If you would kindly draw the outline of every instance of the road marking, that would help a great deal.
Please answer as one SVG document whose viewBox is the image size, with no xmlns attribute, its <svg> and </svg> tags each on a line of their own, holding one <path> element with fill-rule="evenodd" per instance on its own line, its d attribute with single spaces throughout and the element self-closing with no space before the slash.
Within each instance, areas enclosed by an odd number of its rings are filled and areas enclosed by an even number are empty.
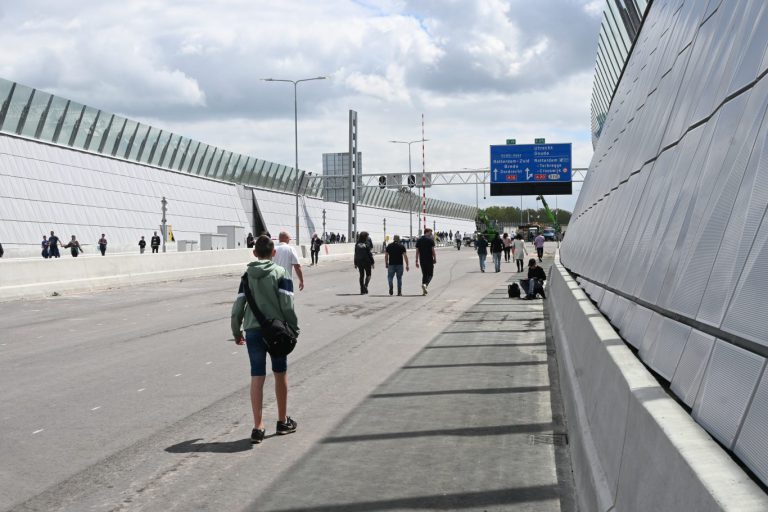
<svg viewBox="0 0 768 512">
<path fill-rule="evenodd" d="M 239 352 L 234 351 L 236 352 L 232 352 L 232 355 L 235 355 Z"/>
<path fill-rule="evenodd" d="M 140 388 L 142 389 L 138 389 L 137 392 L 139 392 L 139 393 L 144 391 L 146 388 Z"/>
<path fill-rule="evenodd" d="M 204 364 L 209 365 L 213 362 L 209 361 Z"/>
<path fill-rule="evenodd" d="M 178 377 L 182 375 L 181 373 L 174 375 L 174 377 Z"/>
<path fill-rule="evenodd" d="M 102 324 L 104 323 L 98 323 L 95 325 L 100 326 L 104 325 Z"/>
<path fill-rule="evenodd" d="M 91 411 L 95 411 L 100 409 L 101 407 L 102 406 L 97 406 L 93 408 L 92 407 Z"/>
<path fill-rule="evenodd" d="M 39 433 L 45 430 L 46 429 L 41 429 L 37 430 L 31 433 L 34 435 Z"/>
</svg>

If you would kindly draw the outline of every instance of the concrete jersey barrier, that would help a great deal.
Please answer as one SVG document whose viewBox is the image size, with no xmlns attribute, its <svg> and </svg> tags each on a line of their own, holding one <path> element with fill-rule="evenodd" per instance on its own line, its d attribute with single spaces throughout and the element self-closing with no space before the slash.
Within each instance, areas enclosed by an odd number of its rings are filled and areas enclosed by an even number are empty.
<svg viewBox="0 0 768 512">
<path fill-rule="evenodd" d="M 728 455 L 659 384 L 629 349 L 557 258 L 550 275 L 547 306 L 558 354 L 558 364 L 567 417 L 573 469 L 580 509 L 591 511 L 768 511 L 768 497 Z"/>
</svg>

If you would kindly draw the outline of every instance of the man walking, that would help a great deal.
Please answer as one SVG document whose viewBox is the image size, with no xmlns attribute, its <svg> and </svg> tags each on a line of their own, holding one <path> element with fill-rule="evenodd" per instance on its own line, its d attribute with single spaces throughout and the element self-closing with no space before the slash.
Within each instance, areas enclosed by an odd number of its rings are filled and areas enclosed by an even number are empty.
<svg viewBox="0 0 768 512">
<path fill-rule="evenodd" d="M 293 303 L 293 282 L 283 267 L 274 264 L 272 260 L 275 254 L 274 242 L 266 236 L 261 236 L 255 241 L 254 254 L 259 260 L 248 264 L 246 272 L 248 287 L 258 308 L 266 318 L 284 320 L 299 334 L 298 322 Z M 266 376 L 266 347 L 258 321 L 248 306 L 242 280 L 231 314 L 231 328 L 236 344 L 241 345 L 246 344 L 250 361 L 251 373 L 250 395 L 254 422 L 251 438 L 253 444 L 260 444 L 265 439 L 265 428 L 263 420 L 263 389 Z M 287 356 L 278 357 L 270 356 L 275 384 L 275 392 L 278 411 L 278 420 L 276 424 L 276 434 L 283 435 L 295 432 L 298 423 L 287 415 L 288 382 L 287 377 Z"/>
<path fill-rule="evenodd" d="M 461 235 L 459 231 L 458 230 L 455 234 L 455 242 L 457 250 L 460 250 L 462 241 Z"/>
<path fill-rule="evenodd" d="M 151 238 L 150 244 L 152 253 L 158 253 L 158 250 L 161 243 L 161 238 L 157 235 L 157 231 L 155 231 L 153 236 Z"/>
<path fill-rule="evenodd" d="M 500 237 L 498 233 L 496 233 L 490 244 L 490 247 L 495 270 L 496 273 L 500 272 L 501 264 L 501 258 L 503 250 L 503 244 Z"/>
<path fill-rule="evenodd" d="M 138 243 L 138 245 L 140 249 L 140 254 L 144 254 L 146 245 L 145 237 L 143 236 L 141 236 L 140 240 Z"/>
<path fill-rule="evenodd" d="M 546 274 L 543 268 L 538 266 L 535 258 L 530 258 L 528 265 L 528 279 L 520 280 L 521 287 L 527 293 L 523 300 L 532 300 L 536 298 L 537 293 L 541 295 L 544 300 L 546 296 L 543 288 L 543 284 L 546 279 Z"/>
<path fill-rule="evenodd" d="M 49 258 L 59 258 L 60 256 L 59 247 L 60 241 L 58 237 L 54 233 L 52 230 L 48 239 L 49 246 L 48 244 L 49 250 Z"/>
<path fill-rule="evenodd" d="M 422 289 L 423 295 L 428 295 L 428 286 L 432 279 L 434 270 L 434 266 L 436 262 L 435 243 L 432 237 L 432 229 L 425 228 L 423 236 L 419 238 L 416 244 L 416 249 L 417 253 L 416 260 L 416 267 L 421 268 L 422 274 Z"/>
<path fill-rule="evenodd" d="M 106 251 L 107 247 L 107 241 L 105 235 L 106 234 L 101 234 L 101 238 L 98 240 L 98 244 L 99 250 L 102 256 L 105 256 Z"/>
<path fill-rule="evenodd" d="M 295 248 L 289 244 L 291 237 L 287 232 L 283 231 L 278 234 L 279 245 L 275 249 L 276 253 L 273 260 L 275 264 L 283 267 L 286 271 L 288 277 L 292 279 L 292 270 L 295 270 L 299 281 L 299 290 L 304 290 L 304 282 L 303 273 Z"/>
<path fill-rule="evenodd" d="M 389 288 L 389 295 L 393 295 L 393 277 L 397 275 L 397 295 L 402 297 L 403 260 L 405 263 L 405 270 L 409 272 L 409 263 L 406 250 L 400 241 L 399 235 L 394 235 L 393 242 L 387 246 L 385 254 L 385 266 L 387 269 L 387 276 Z"/>
<path fill-rule="evenodd" d="M 479 258 L 480 269 L 484 274 L 486 266 L 487 252 L 488 243 L 485 238 L 481 233 L 477 239 L 475 243 L 477 254 Z"/>
<path fill-rule="evenodd" d="M 534 240 L 534 245 L 536 249 L 538 257 L 539 262 L 542 262 L 544 247 L 545 238 L 540 232 Z"/>
</svg>

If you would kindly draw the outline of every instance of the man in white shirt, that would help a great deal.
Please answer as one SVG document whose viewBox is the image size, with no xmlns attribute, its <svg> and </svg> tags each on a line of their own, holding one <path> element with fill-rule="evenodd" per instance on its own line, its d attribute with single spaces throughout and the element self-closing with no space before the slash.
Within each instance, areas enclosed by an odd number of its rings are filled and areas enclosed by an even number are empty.
<svg viewBox="0 0 768 512">
<path fill-rule="evenodd" d="M 292 279 L 292 270 L 295 270 L 299 281 L 299 290 L 303 290 L 304 284 L 303 273 L 301 267 L 295 248 L 289 244 L 291 238 L 289 234 L 283 231 L 279 233 L 279 243 L 275 248 L 275 255 L 272 260 L 276 264 L 284 268 L 287 273 L 289 278 Z"/>
</svg>

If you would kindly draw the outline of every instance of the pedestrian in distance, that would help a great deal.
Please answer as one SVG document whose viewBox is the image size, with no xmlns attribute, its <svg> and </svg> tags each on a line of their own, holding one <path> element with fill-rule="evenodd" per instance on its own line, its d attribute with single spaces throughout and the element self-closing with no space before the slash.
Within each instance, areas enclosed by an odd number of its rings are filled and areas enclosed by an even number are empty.
<svg viewBox="0 0 768 512">
<path fill-rule="evenodd" d="M 315 233 L 312 237 L 310 246 L 311 260 L 311 266 L 318 264 L 318 259 L 321 245 L 325 242 Z"/>
<path fill-rule="evenodd" d="M 249 232 L 246 239 L 246 244 L 247 248 L 253 248 L 255 243 L 255 240 L 253 234 Z"/>
<path fill-rule="evenodd" d="M 543 284 L 546 279 L 546 273 L 542 267 L 538 266 L 535 258 L 531 258 L 528 263 L 528 279 L 520 280 L 521 289 L 526 291 L 526 295 L 523 300 L 531 300 L 535 299 L 537 294 L 541 295 L 543 299 L 547 299 L 543 288 Z"/>
<path fill-rule="evenodd" d="M 161 245 L 161 240 L 157 233 L 157 231 L 155 231 L 153 236 L 151 238 L 150 242 L 151 248 L 151 252 L 154 253 L 158 253 L 159 246 Z"/>
<path fill-rule="evenodd" d="M 4 254 L 4 250 L 1 243 L 0 244 L 0 258 L 2 258 Z"/>
<path fill-rule="evenodd" d="M 512 240 L 507 233 L 504 233 L 502 238 L 504 253 L 504 261 L 509 262 L 511 258 L 510 254 L 512 246 Z"/>
<path fill-rule="evenodd" d="M 75 235 L 71 235 L 71 239 L 67 244 L 62 247 L 69 248 L 71 252 L 72 257 L 78 257 L 79 254 L 83 252 L 79 242 L 77 240 Z"/>
<path fill-rule="evenodd" d="M 494 234 L 490 244 L 490 247 L 495 270 L 496 273 L 500 272 L 501 268 L 501 260 L 503 249 L 503 244 L 501 239 L 498 233 Z"/>
<path fill-rule="evenodd" d="M 278 236 L 279 243 L 275 248 L 276 253 L 273 259 L 274 263 L 282 267 L 286 270 L 288 277 L 292 279 L 292 271 L 295 270 L 299 283 L 299 290 L 304 290 L 304 280 L 301 265 L 298 256 L 294 247 L 289 244 L 291 237 L 286 231 L 281 231 Z"/>
<path fill-rule="evenodd" d="M 539 262 L 541 262 L 543 257 L 545 237 L 541 234 L 538 234 L 534 240 L 534 246 L 535 246 Z"/>
<path fill-rule="evenodd" d="M 49 247 L 49 258 L 59 258 L 60 256 L 59 248 L 60 242 L 59 238 L 54 234 L 54 231 L 51 231 L 48 239 Z"/>
<path fill-rule="evenodd" d="M 375 263 L 374 258 L 368 243 L 369 238 L 367 232 L 363 231 L 358 235 L 358 239 L 355 246 L 354 259 L 354 267 L 359 271 L 360 295 L 368 294 L 368 288 L 371 278 L 371 273 Z"/>
<path fill-rule="evenodd" d="M 460 232 L 457 231 L 455 234 L 455 241 L 456 249 L 459 250 L 461 249 L 462 240 Z"/>
<path fill-rule="evenodd" d="M 49 242 L 47 239 L 46 235 L 43 235 L 42 241 L 41 244 L 41 254 L 44 259 L 48 259 L 49 257 Z"/>
<path fill-rule="evenodd" d="M 140 254 L 144 254 L 146 246 L 145 236 L 141 236 L 139 241 L 138 244 L 140 250 Z"/>
<path fill-rule="evenodd" d="M 393 295 L 393 277 L 397 275 L 397 295 L 402 297 L 402 288 L 403 262 L 405 265 L 405 271 L 409 271 L 409 263 L 406 248 L 402 245 L 401 240 L 399 235 L 394 235 L 392 243 L 388 244 L 385 253 L 385 266 L 387 269 L 387 277 L 389 289 L 389 296 Z"/>
<path fill-rule="evenodd" d="M 513 248 L 514 256 L 516 263 L 518 273 L 523 272 L 524 268 L 524 257 L 528 254 L 525 245 L 522 235 L 518 234 L 515 238 L 513 244 Z"/>
<path fill-rule="evenodd" d="M 436 260 L 435 244 L 431 228 L 425 228 L 424 233 L 416 242 L 416 267 L 421 268 L 422 276 L 422 293 L 424 296 L 428 294 L 428 287 L 433 277 Z"/>
<path fill-rule="evenodd" d="M 477 239 L 475 243 L 476 251 L 479 259 L 479 263 L 481 272 L 485 273 L 487 254 L 488 243 L 483 235 L 478 235 Z"/>
<path fill-rule="evenodd" d="M 105 236 L 105 234 L 101 234 L 101 238 L 98 241 L 98 247 L 101 254 L 103 256 L 105 255 L 107 248 L 107 240 Z"/>
<path fill-rule="evenodd" d="M 258 261 L 249 263 L 246 270 L 248 286 L 258 308 L 266 318 L 284 320 L 298 335 L 299 327 L 293 301 L 293 282 L 283 267 L 275 264 L 272 260 L 276 253 L 274 243 L 269 237 L 261 236 L 254 243 L 254 254 Z M 233 305 L 231 315 L 231 330 L 237 345 L 246 344 L 249 356 L 251 377 L 250 394 L 254 425 L 251 435 L 251 443 L 258 444 L 264 440 L 266 431 L 263 419 L 263 389 L 266 376 L 266 364 L 267 346 L 263 339 L 260 325 L 256 317 L 247 305 L 242 280 L 237 297 Z M 275 385 L 275 391 L 278 413 L 278 419 L 276 425 L 276 434 L 283 435 L 295 432 L 298 423 L 287 415 L 288 384 L 287 375 L 287 356 L 278 357 L 270 356 Z"/>
</svg>

